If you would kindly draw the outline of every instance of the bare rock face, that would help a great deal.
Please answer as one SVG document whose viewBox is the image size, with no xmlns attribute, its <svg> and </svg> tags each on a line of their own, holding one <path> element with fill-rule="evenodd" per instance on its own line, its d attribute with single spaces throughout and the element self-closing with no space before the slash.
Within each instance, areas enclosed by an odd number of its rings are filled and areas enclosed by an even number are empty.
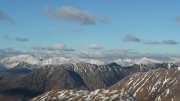
<svg viewBox="0 0 180 101">
<path fill-rule="evenodd" d="M 47 92 L 41 95 L 30 100 L 31 101 L 68 101 L 66 100 L 71 101 L 137 101 L 135 97 L 134 97 L 129 93 L 117 90 L 113 90 L 97 89 L 99 90 L 91 91 L 92 92 L 85 90 L 67 90 L 53 91 L 55 90 Z"/>
<path fill-rule="evenodd" d="M 139 101 L 180 101 L 180 72 L 179 70 L 171 69 L 161 69 L 157 70 L 153 70 L 148 72 L 142 73 L 137 73 L 128 76 L 123 79 L 110 88 L 112 90 L 122 90 L 127 91 L 131 93 L 138 98 Z"/>
</svg>

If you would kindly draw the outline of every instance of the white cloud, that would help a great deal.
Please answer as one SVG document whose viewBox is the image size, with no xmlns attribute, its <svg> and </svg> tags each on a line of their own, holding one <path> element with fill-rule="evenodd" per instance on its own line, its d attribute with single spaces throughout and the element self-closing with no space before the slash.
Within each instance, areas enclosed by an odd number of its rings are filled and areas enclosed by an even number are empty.
<svg viewBox="0 0 180 101">
<path fill-rule="evenodd" d="M 62 44 L 55 44 L 46 48 L 49 50 L 57 50 L 70 51 L 74 51 L 74 49 L 70 48 L 69 49 L 66 45 Z"/>
<path fill-rule="evenodd" d="M 140 42 L 140 39 L 137 37 L 133 35 L 126 35 L 123 40 L 125 42 Z"/>
<path fill-rule="evenodd" d="M 102 22 L 106 22 L 107 18 L 108 17 L 102 16 L 98 16 L 94 14 L 88 12 L 80 11 L 79 9 L 69 6 L 62 6 L 62 7 L 56 10 L 54 10 L 54 9 L 50 7 L 46 7 L 45 10 L 47 13 L 48 14 L 52 17 L 58 20 L 71 21 L 77 22 L 82 24 L 85 25 L 93 25 L 97 23 L 97 21 Z"/>
<path fill-rule="evenodd" d="M 12 24 L 15 24 L 15 21 L 8 15 L 4 12 L 0 10 L 0 21 L 3 20 L 1 21 L 6 21 Z"/>
<path fill-rule="evenodd" d="M 102 46 L 99 45 L 94 43 L 94 44 L 89 45 L 89 49 L 94 49 L 95 50 L 102 49 Z"/>
<path fill-rule="evenodd" d="M 18 37 L 14 38 L 17 40 L 16 41 L 24 42 L 28 42 L 29 40 L 27 38 L 23 38 Z"/>
<path fill-rule="evenodd" d="M 176 20 L 176 22 L 180 24 L 180 16 L 177 16 L 175 20 Z"/>
<path fill-rule="evenodd" d="M 70 48 L 63 44 L 58 44 L 60 43 L 56 44 L 46 47 L 36 46 L 38 47 L 32 47 L 33 50 L 43 50 L 56 51 L 76 51 L 74 49 Z"/>
<path fill-rule="evenodd" d="M 62 44 L 55 44 L 53 45 L 48 47 L 49 50 L 61 50 L 66 48 L 66 46 Z"/>
<path fill-rule="evenodd" d="M 151 44 L 156 45 L 161 44 L 164 45 L 162 44 L 167 45 L 177 45 L 179 43 L 177 41 L 173 40 L 164 40 L 160 41 L 154 41 L 144 42 L 144 44 Z"/>
<path fill-rule="evenodd" d="M 2 58 L 12 56 L 19 55 L 25 53 L 25 52 L 20 51 L 10 48 L 6 48 L 4 49 L 0 49 L 0 58 Z"/>
<path fill-rule="evenodd" d="M 75 28 L 73 29 L 60 29 L 61 32 L 85 32 L 87 30 L 83 28 Z"/>
<path fill-rule="evenodd" d="M 131 55 L 135 54 L 129 50 L 121 49 L 123 50 L 111 50 L 97 51 L 83 51 L 79 53 L 79 57 L 88 58 L 99 58 L 108 60 L 111 59 L 109 60 L 117 58 L 121 58 Z"/>
</svg>

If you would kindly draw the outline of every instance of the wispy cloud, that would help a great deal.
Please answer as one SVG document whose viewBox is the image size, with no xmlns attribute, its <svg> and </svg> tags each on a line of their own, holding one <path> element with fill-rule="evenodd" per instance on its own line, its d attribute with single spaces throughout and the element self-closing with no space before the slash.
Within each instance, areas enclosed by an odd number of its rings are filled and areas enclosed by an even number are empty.
<svg viewBox="0 0 180 101">
<path fill-rule="evenodd" d="M 78 58 L 87 59 L 89 61 L 88 59 L 92 59 L 109 62 L 113 60 L 120 59 L 128 59 L 126 58 L 135 59 L 145 57 L 150 58 L 162 60 L 168 60 L 174 57 L 180 58 L 180 55 L 161 52 L 162 53 L 142 53 L 134 52 L 134 50 L 123 49 L 115 50 L 104 50 L 86 51 L 79 52 L 77 51 L 65 51 L 63 48 L 63 46 L 58 46 L 54 47 L 53 45 L 54 48 L 49 50 L 49 47 L 37 47 L 32 50 L 30 50 L 25 52 L 16 50 L 12 48 L 10 48 L 0 49 L 0 58 L 2 58 L 19 55 L 24 54 L 32 54 L 30 55 L 34 56 L 38 58 L 41 57 L 47 58 L 56 57 L 65 57 L 70 58 L 74 57 Z"/>
<path fill-rule="evenodd" d="M 176 45 L 179 43 L 177 41 L 173 40 L 168 40 L 154 41 L 148 41 L 144 40 L 146 41 L 141 40 L 137 37 L 133 35 L 126 35 L 123 39 L 124 42 L 140 42 L 144 44 L 155 45 Z"/>
<path fill-rule="evenodd" d="M 29 40 L 30 39 L 18 37 L 12 37 L 7 35 L 3 35 L 2 38 L 6 40 L 9 40 L 22 42 L 28 42 Z"/>
<path fill-rule="evenodd" d="M 152 41 L 144 42 L 144 44 L 158 45 L 162 45 L 160 44 L 164 45 L 162 44 L 167 45 L 177 45 L 179 43 L 177 41 L 173 40 L 164 40 L 160 41 Z"/>
<path fill-rule="evenodd" d="M 176 22 L 180 24 L 180 16 L 178 16 L 175 18 Z"/>
<path fill-rule="evenodd" d="M 55 51 L 76 51 L 74 49 L 70 48 L 63 44 L 56 44 L 46 47 L 40 47 L 42 46 L 36 47 L 32 47 L 33 50 L 42 50 Z"/>
<path fill-rule="evenodd" d="M 124 42 L 140 42 L 141 40 L 137 37 L 133 35 L 126 35 L 123 39 Z"/>
<path fill-rule="evenodd" d="M 12 40 L 12 38 L 11 37 L 7 35 L 3 35 L 2 38 L 4 38 L 6 40 Z"/>
<path fill-rule="evenodd" d="M 16 50 L 12 48 L 3 48 L 5 49 L 0 49 L 0 58 L 2 58 L 12 56 L 23 54 L 24 54 L 24 52 Z"/>
<path fill-rule="evenodd" d="M 73 29 L 60 29 L 60 31 L 65 32 L 85 32 L 87 30 L 83 28 L 75 28 Z"/>
<path fill-rule="evenodd" d="M 74 51 L 74 49 L 70 48 L 69 49 L 66 45 L 62 44 L 55 44 L 53 45 L 48 47 L 45 49 L 52 50 L 57 50 L 70 51 Z"/>
<path fill-rule="evenodd" d="M 45 10 L 47 13 L 48 14 L 52 17 L 58 20 L 71 21 L 72 21 L 80 23 L 84 25 L 94 25 L 98 22 L 106 22 L 108 19 L 109 18 L 103 15 L 102 17 L 102 15 L 100 16 L 87 12 L 81 11 L 79 9 L 69 6 L 62 6 L 62 7 L 56 10 L 54 10 L 54 9 L 50 7 L 46 7 Z"/>
<path fill-rule="evenodd" d="M 27 38 L 23 38 L 18 37 L 14 38 L 17 40 L 16 41 L 24 42 L 28 42 L 29 40 Z"/>
<path fill-rule="evenodd" d="M 94 43 L 95 44 L 90 44 L 89 47 L 89 49 L 93 49 L 96 50 L 104 48 L 103 47 L 99 45 Z"/>
<path fill-rule="evenodd" d="M 4 12 L 0 10 L 0 21 L 6 21 L 12 24 L 15 24 L 15 21 L 8 15 Z"/>
<path fill-rule="evenodd" d="M 122 49 L 118 49 L 120 50 L 110 50 L 96 51 L 83 51 L 79 53 L 79 57 L 86 58 L 99 58 L 103 59 L 101 58 L 105 59 L 110 60 L 108 59 L 119 58 L 126 57 L 128 54 L 128 56 L 132 56 L 134 55 L 131 55 L 135 53 L 130 50 Z"/>
</svg>

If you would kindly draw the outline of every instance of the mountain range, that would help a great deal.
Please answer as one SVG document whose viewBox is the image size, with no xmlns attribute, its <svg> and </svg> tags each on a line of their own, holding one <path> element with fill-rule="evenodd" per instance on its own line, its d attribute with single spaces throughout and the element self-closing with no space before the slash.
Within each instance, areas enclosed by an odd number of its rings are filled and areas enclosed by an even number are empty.
<svg viewBox="0 0 180 101">
<path fill-rule="evenodd" d="M 139 65 L 144 64 L 142 65 L 155 64 L 160 64 L 164 63 L 175 64 L 180 64 L 180 59 L 178 58 L 172 58 L 172 59 L 168 61 L 164 61 L 160 60 L 152 59 L 144 57 L 139 59 L 117 59 L 110 61 L 106 61 L 95 59 L 90 59 L 75 57 L 68 58 L 66 57 L 50 57 L 48 58 L 36 57 L 32 55 L 27 54 L 23 54 L 21 55 L 15 56 L 3 58 L 4 59 L 0 59 L 0 64 L 6 67 L 7 68 L 13 68 L 19 64 L 19 63 L 24 62 L 25 62 L 32 65 L 37 65 L 41 66 L 50 65 L 58 65 L 72 63 L 78 63 L 83 62 L 92 64 L 101 65 L 112 63 L 114 63 L 113 62 L 125 67 L 128 66 L 135 65 L 133 64 Z"/>
<path fill-rule="evenodd" d="M 172 69 L 161 69 L 157 70 L 153 70 L 148 72 L 142 73 L 136 73 L 128 76 L 118 82 L 111 87 L 107 89 L 99 89 L 92 92 L 91 92 L 84 90 L 66 90 L 52 91 L 54 90 L 45 93 L 30 100 L 33 101 L 41 101 L 48 100 L 46 101 L 59 100 L 57 101 L 64 100 L 68 100 L 72 101 L 81 100 L 85 101 L 89 100 L 94 101 L 98 100 L 97 101 L 101 100 L 106 101 L 179 101 L 180 99 L 179 95 L 180 93 L 180 87 L 179 89 L 180 81 L 180 71 L 179 71 Z"/>
<path fill-rule="evenodd" d="M 32 100 L 36 101 L 53 100 L 67 100 L 68 97 L 70 101 L 74 101 L 76 99 L 84 99 L 89 98 L 89 100 L 107 100 L 107 101 L 115 99 L 119 100 L 140 101 L 179 101 L 179 97 L 180 91 L 178 87 L 180 78 L 179 64 L 174 62 L 167 62 L 151 59 L 146 58 L 138 59 L 130 60 L 132 59 L 118 59 L 117 61 L 109 62 L 102 62 L 91 59 L 70 58 L 58 57 L 43 59 L 39 59 L 34 57 L 30 55 L 19 55 L 21 56 L 9 57 L 0 60 L 0 97 L 0 101 L 21 101 Z M 76 94 L 80 97 L 75 97 Z"/>
</svg>

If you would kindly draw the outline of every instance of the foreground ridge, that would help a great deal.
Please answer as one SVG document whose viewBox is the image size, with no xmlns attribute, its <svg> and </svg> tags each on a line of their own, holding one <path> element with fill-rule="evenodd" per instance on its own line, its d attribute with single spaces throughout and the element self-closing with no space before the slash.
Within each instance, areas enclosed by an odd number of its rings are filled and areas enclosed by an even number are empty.
<svg viewBox="0 0 180 101">
<path fill-rule="evenodd" d="M 135 96 L 137 96 L 139 101 L 180 101 L 180 87 L 179 89 L 180 83 L 180 72 L 179 70 L 171 69 L 160 69 L 158 70 L 153 70 L 148 72 L 142 73 L 136 73 L 132 75 L 130 75 L 126 77 L 122 80 L 120 81 L 110 88 L 110 89 L 114 89 L 123 90 L 130 92 Z"/>
<path fill-rule="evenodd" d="M 118 90 L 108 90 L 102 89 L 98 89 L 94 91 L 89 92 L 91 91 L 85 90 L 63 90 L 57 91 L 53 90 L 45 93 L 45 94 L 39 96 L 31 100 L 32 101 L 68 101 L 66 100 L 71 101 L 100 101 L 98 100 L 103 101 L 137 101 L 137 99 L 130 94 L 130 93 Z"/>
</svg>

